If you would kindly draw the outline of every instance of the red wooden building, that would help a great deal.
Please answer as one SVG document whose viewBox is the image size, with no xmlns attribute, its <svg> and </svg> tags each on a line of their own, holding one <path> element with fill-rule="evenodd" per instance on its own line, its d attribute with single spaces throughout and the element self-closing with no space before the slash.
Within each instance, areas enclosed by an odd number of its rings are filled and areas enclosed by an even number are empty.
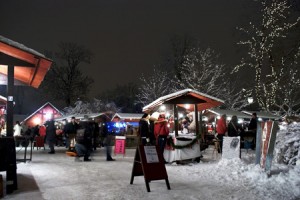
<svg viewBox="0 0 300 200">
<path fill-rule="evenodd" d="M 42 106 L 29 116 L 21 123 L 25 125 L 25 126 L 29 126 L 32 127 L 37 125 L 41 125 L 45 123 L 48 120 L 60 117 L 64 116 L 63 115 L 58 109 L 49 102 L 48 102 Z"/>
</svg>

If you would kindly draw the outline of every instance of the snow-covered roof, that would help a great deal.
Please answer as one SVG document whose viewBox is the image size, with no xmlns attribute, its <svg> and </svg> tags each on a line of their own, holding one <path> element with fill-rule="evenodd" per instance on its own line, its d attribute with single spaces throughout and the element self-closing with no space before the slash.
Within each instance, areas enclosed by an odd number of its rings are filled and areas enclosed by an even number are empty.
<svg viewBox="0 0 300 200">
<path fill-rule="evenodd" d="M 44 55 L 38 52 L 37 51 L 27 47 L 24 45 L 20 43 L 16 42 L 1 35 L 0 36 L 0 42 L 2 42 L 11 46 L 15 47 L 19 49 L 27 52 L 38 56 L 40 57 L 47 58 Z"/>
<path fill-rule="evenodd" d="M 119 117 L 121 119 L 140 119 L 143 115 L 144 114 L 136 113 L 117 113 L 111 118 L 114 119 L 115 117 Z"/>
<path fill-rule="evenodd" d="M 7 98 L 1 95 L 0 96 L 0 101 L 7 102 Z"/>
<path fill-rule="evenodd" d="M 239 118 L 247 119 L 251 119 L 251 116 L 248 115 L 244 113 L 239 111 L 230 110 L 226 110 L 214 108 L 212 109 L 207 109 L 207 111 L 208 111 L 215 114 L 220 116 L 224 114 L 225 114 L 229 117 L 231 117 L 235 115 L 236 116 Z"/>
<path fill-rule="evenodd" d="M 7 64 L 14 64 L 14 79 L 19 81 L 23 84 L 38 88 L 43 80 L 51 65 L 53 61 L 47 58 L 42 54 L 32 49 L 27 47 L 24 45 L 4 37 L 0 35 L 0 53 L 3 54 L 4 58 L 8 58 L 12 57 L 14 61 L 10 60 L 6 61 L 0 65 L 0 73 L 6 76 L 8 75 L 7 68 Z"/>
<path fill-rule="evenodd" d="M 269 112 L 263 111 L 241 111 L 244 113 L 248 115 L 252 116 L 252 113 L 256 113 L 258 118 L 268 119 L 272 119 L 277 120 L 281 118 L 280 116 L 277 116 Z"/>
<path fill-rule="evenodd" d="M 143 108 L 143 112 L 148 111 L 162 104 L 167 101 L 187 95 L 192 96 L 198 99 L 205 101 L 206 102 L 202 103 L 198 104 L 198 110 L 203 110 L 209 108 L 216 107 L 224 103 L 224 101 L 215 97 L 209 95 L 195 90 L 189 89 L 184 89 L 161 97 L 151 103 Z"/>
<path fill-rule="evenodd" d="M 104 113 L 91 113 L 87 114 L 75 114 L 67 115 L 57 118 L 54 119 L 54 121 L 70 120 L 73 117 L 75 117 L 75 119 L 81 119 L 79 120 L 86 119 L 90 119 L 98 117 L 103 115 L 107 115 Z"/>
</svg>

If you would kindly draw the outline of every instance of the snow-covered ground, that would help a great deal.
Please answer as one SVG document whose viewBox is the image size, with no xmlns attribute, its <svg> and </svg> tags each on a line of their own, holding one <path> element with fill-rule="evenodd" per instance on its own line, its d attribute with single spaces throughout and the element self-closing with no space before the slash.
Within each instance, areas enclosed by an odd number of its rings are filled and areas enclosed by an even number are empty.
<svg viewBox="0 0 300 200">
<path fill-rule="evenodd" d="M 242 150 L 242 159 L 234 159 L 230 160 L 222 159 L 213 154 L 213 146 L 211 146 L 203 152 L 203 160 L 199 163 L 190 163 L 185 165 L 167 164 L 166 167 L 169 179 L 171 190 L 168 190 L 164 180 L 152 181 L 150 183 L 151 192 L 147 192 L 143 176 L 135 177 L 132 186 L 130 180 L 135 151 L 134 149 L 127 149 L 125 157 L 121 155 L 116 155 L 117 161 L 113 162 L 109 162 L 105 161 L 105 153 L 103 148 L 97 150 L 93 155 L 93 162 L 74 162 L 74 158 L 66 156 L 64 147 L 57 149 L 57 153 L 53 155 L 48 155 L 46 150 L 34 150 L 33 158 L 32 162 L 18 164 L 18 173 L 19 189 L 8 195 L 4 199 L 79 199 L 128 199 L 132 200 L 137 199 L 205 199 L 217 200 L 220 199 L 245 199 L 249 200 L 266 199 L 274 200 L 291 199 L 300 199 L 300 165 L 293 165 L 279 164 L 273 161 L 272 168 L 272 174 L 269 178 L 264 171 L 258 166 L 254 165 L 255 156 L 255 152 L 251 150 Z M 281 134 L 286 135 L 289 129 L 281 127 Z M 295 125 L 293 130 L 299 129 L 300 125 L 295 129 Z M 278 141 L 278 147 L 281 146 Z"/>
</svg>

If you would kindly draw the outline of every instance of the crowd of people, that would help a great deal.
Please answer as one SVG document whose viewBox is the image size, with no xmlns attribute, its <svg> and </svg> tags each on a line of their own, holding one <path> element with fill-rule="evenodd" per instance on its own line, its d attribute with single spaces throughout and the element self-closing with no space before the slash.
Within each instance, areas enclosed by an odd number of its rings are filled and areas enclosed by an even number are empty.
<svg viewBox="0 0 300 200">
<path fill-rule="evenodd" d="M 67 148 L 67 152 L 71 152 L 76 156 L 75 160 L 79 160 L 80 157 L 83 157 L 83 161 L 91 161 L 90 156 L 92 151 L 96 150 L 97 147 L 105 146 L 106 150 L 106 161 L 114 161 L 111 155 L 112 151 L 112 143 L 113 137 L 108 131 L 105 117 L 97 119 L 97 121 L 81 121 L 80 123 L 73 116 L 70 122 L 65 122 L 65 124 L 60 126 L 55 125 L 54 120 L 50 120 L 46 121 L 43 125 L 39 125 L 32 127 L 27 127 L 25 131 L 19 121 L 16 121 L 14 128 L 14 135 L 16 147 L 21 146 L 28 146 L 30 140 L 32 143 L 36 137 L 43 137 L 43 141 L 48 144 L 50 151 L 47 153 L 51 154 L 55 154 L 55 146 L 63 145 Z"/>
<path fill-rule="evenodd" d="M 161 113 L 161 114 L 155 112 L 150 116 L 149 114 L 145 113 L 142 117 L 139 122 L 139 129 L 138 133 L 140 138 L 140 143 L 144 145 L 158 145 L 161 152 L 163 155 L 169 132 L 170 132 L 168 126 L 167 127 L 168 122 L 166 119 L 165 114 Z"/>
<path fill-rule="evenodd" d="M 217 150 L 219 151 L 217 152 L 222 153 L 223 144 L 223 140 L 224 136 L 233 137 L 239 136 L 243 136 L 243 135 L 245 131 L 244 129 L 238 122 L 237 116 L 233 115 L 231 119 L 227 125 L 226 120 L 226 114 L 223 114 L 217 122 L 216 130 L 218 141 L 219 139 L 220 145 L 220 149 Z M 247 128 L 247 131 L 252 133 L 253 137 L 254 136 L 256 135 L 257 125 L 257 114 L 255 113 L 253 113 L 249 124 Z M 252 138 L 252 149 L 254 149 L 255 143 L 255 137 Z M 247 138 L 242 138 L 245 139 Z"/>
<path fill-rule="evenodd" d="M 142 117 L 139 122 L 139 131 L 140 143 L 144 145 L 158 145 L 162 153 L 163 154 L 167 139 L 170 131 L 167 125 L 168 121 L 166 119 L 164 113 L 160 114 L 156 112 L 151 115 L 145 113 Z M 231 117 L 231 120 L 227 123 L 226 115 L 224 114 L 217 120 L 216 129 L 216 137 L 220 145 L 218 152 L 222 153 L 223 144 L 223 140 L 224 136 L 232 137 L 241 136 L 246 143 L 249 138 L 242 136 L 245 132 L 244 127 L 238 123 L 238 119 L 235 115 Z M 253 136 L 257 135 L 256 134 L 257 124 L 257 117 L 256 113 L 253 113 L 249 124 L 247 127 L 247 134 L 252 133 Z M 180 122 L 182 133 L 189 133 L 189 127 L 192 122 L 192 120 L 188 117 L 184 118 L 183 119 L 181 124 Z M 251 137 L 251 148 L 254 149 L 255 147 L 255 137 L 253 137 Z"/>
<path fill-rule="evenodd" d="M 25 131 L 18 120 L 14 127 L 14 134 L 16 146 L 20 145 L 25 146 L 29 144 L 29 141 L 33 142 L 37 136 L 43 137 L 45 143 L 47 143 L 50 149 L 49 154 L 55 154 L 55 146 L 64 145 L 67 149 L 68 152 L 74 152 L 77 158 L 82 157 L 84 161 L 91 161 L 90 156 L 92 151 L 96 150 L 97 147 L 106 147 L 106 161 L 114 161 L 111 155 L 112 151 L 112 146 L 114 135 L 108 131 L 107 122 L 105 117 L 97 119 L 96 121 L 82 121 L 79 123 L 73 116 L 70 122 L 66 122 L 61 126 L 57 126 L 53 120 L 49 120 L 42 125 L 38 125 L 31 128 L 29 126 Z M 164 113 L 154 112 L 151 116 L 145 112 L 139 122 L 138 134 L 140 139 L 140 144 L 147 145 L 158 145 L 161 152 L 163 154 L 170 131 L 168 125 L 168 121 Z M 231 120 L 227 123 L 226 120 L 226 116 L 224 113 L 218 120 L 216 126 L 216 136 L 220 144 L 220 148 L 217 152 L 222 153 L 223 141 L 224 136 L 233 137 L 242 136 L 244 129 L 238 122 L 237 116 L 232 116 Z M 247 131 L 256 134 L 257 124 L 257 117 L 256 113 L 253 113 L 249 126 L 247 127 Z M 191 119 L 185 118 L 184 123 L 182 123 L 182 129 L 188 129 L 187 126 L 191 124 Z M 254 144 L 252 146 L 254 149 L 255 138 L 252 138 Z"/>
</svg>

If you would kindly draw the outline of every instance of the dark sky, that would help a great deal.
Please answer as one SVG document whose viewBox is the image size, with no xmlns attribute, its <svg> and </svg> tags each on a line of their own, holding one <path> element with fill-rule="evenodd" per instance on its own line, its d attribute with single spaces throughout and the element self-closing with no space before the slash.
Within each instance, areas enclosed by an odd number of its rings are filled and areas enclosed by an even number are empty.
<svg viewBox="0 0 300 200">
<path fill-rule="evenodd" d="M 59 41 L 68 42 L 75 42 L 85 46 L 94 53 L 92 64 L 83 66 L 88 76 L 94 77 L 95 83 L 90 96 L 96 95 L 107 88 L 111 88 L 118 84 L 123 84 L 138 79 L 141 73 L 151 72 L 152 65 L 159 63 L 170 49 L 169 38 L 176 34 L 188 34 L 199 39 L 203 47 L 211 47 L 220 53 L 225 62 L 231 65 L 237 62 L 235 58 L 238 52 L 236 45 L 238 34 L 234 27 L 244 25 L 255 13 L 255 3 L 251 0 L 130 0 L 22 0 L 8 0 L 0 2 L 0 34 L 8 38 L 23 44 L 42 53 L 46 50 L 56 50 Z"/>
</svg>

